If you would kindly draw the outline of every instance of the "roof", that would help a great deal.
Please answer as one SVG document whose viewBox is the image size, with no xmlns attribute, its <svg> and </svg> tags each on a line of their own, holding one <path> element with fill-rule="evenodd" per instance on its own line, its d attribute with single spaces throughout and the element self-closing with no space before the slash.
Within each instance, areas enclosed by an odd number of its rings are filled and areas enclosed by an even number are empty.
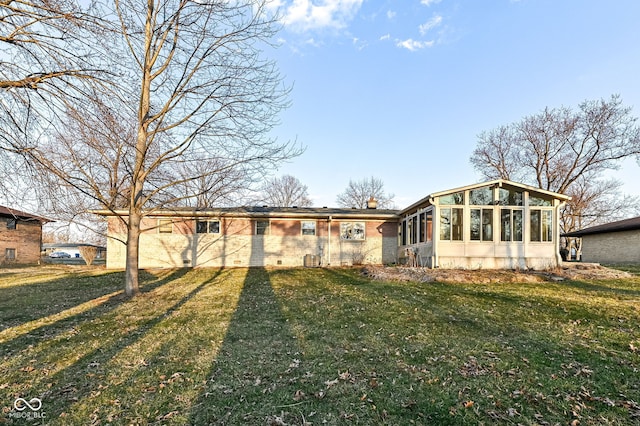
<svg viewBox="0 0 640 426">
<path fill-rule="evenodd" d="M 573 237 L 580 237 L 587 235 L 606 233 L 627 231 L 634 230 L 640 230 L 640 217 L 635 217 L 627 219 L 608 223 L 607 223 L 564 234 L 562 236 Z"/>
<path fill-rule="evenodd" d="M 0 216 L 11 217 L 25 221 L 29 221 L 36 220 L 42 222 L 42 223 L 47 222 L 51 222 L 52 220 L 43 217 L 28 213 L 15 209 L 7 207 L 0 205 Z"/>
<path fill-rule="evenodd" d="M 463 191 L 476 189 L 488 186 L 509 187 L 517 188 L 531 192 L 534 192 L 564 201 L 568 201 L 572 198 L 563 194 L 534 187 L 529 185 L 524 184 L 503 179 L 497 179 L 495 180 L 481 182 L 465 186 L 437 192 L 430 194 L 399 212 L 400 215 L 415 209 L 419 206 L 427 203 L 431 204 L 431 200 L 436 197 Z"/>
<path fill-rule="evenodd" d="M 146 216 L 163 217 L 188 217 L 192 218 L 221 217 L 227 217 L 300 218 L 328 218 L 387 219 L 398 220 L 398 210 L 382 209 L 369 209 L 313 207 L 281 207 L 259 206 L 246 206 L 242 207 L 197 209 L 191 208 L 184 208 L 164 209 L 146 212 Z M 128 216 L 128 211 L 95 210 L 93 213 L 105 216 Z"/>
</svg>

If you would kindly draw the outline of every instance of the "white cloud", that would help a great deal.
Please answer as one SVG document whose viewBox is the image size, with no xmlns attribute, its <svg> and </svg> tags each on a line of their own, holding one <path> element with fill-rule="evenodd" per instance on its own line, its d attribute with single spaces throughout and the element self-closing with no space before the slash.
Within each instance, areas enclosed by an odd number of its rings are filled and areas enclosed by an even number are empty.
<svg viewBox="0 0 640 426">
<path fill-rule="evenodd" d="M 396 46 L 407 49 L 411 51 L 415 51 L 433 46 L 435 42 L 431 41 L 418 41 L 410 38 L 406 40 L 396 40 Z"/>
<path fill-rule="evenodd" d="M 294 31 L 301 32 L 325 28 L 344 28 L 350 20 L 352 20 L 362 5 L 363 0 L 295 0 L 286 6 L 281 0 L 272 0 L 276 4 L 280 6 L 281 9 L 283 24 Z"/>
<path fill-rule="evenodd" d="M 426 5 L 424 6 L 429 6 L 440 3 L 441 0 L 421 0 L 421 4 Z"/>
<path fill-rule="evenodd" d="M 422 35 L 424 35 L 431 29 L 436 27 L 442 23 L 443 18 L 439 15 L 435 15 L 435 16 L 425 23 L 419 26 L 419 30 Z"/>
<path fill-rule="evenodd" d="M 387 34 L 382 36 L 378 39 L 381 41 L 388 40 L 390 39 L 390 34 Z"/>
<path fill-rule="evenodd" d="M 391 20 L 392 19 L 396 16 L 396 12 L 389 10 L 388 10 L 386 14 L 387 18 Z"/>
</svg>

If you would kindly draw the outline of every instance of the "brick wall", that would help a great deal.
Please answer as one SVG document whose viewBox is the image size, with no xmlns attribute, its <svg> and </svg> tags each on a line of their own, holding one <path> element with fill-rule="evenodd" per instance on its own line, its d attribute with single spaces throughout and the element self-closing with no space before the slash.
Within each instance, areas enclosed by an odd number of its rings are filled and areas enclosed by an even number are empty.
<svg viewBox="0 0 640 426">
<path fill-rule="evenodd" d="M 583 236 L 582 261 L 586 262 L 605 263 L 640 263 L 640 230 L 617 232 L 589 235 Z"/>
<path fill-rule="evenodd" d="M 23 264 L 38 263 L 40 260 L 42 229 L 41 223 L 37 221 L 22 221 L 18 220 L 16 224 L 16 229 L 7 229 L 7 223 L 10 218 L 0 217 L 0 264 L 4 264 L 8 262 Z M 15 261 L 10 261 L 5 258 L 8 249 L 15 249 Z"/>
<path fill-rule="evenodd" d="M 328 237 L 328 221 L 316 220 L 316 235 L 302 235 L 300 219 L 270 219 L 269 235 L 255 235 L 255 219 L 243 218 L 222 218 L 220 234 L 195 234 L 195 220 L 174 220 L 173 233 L 159 234 L 156 219 L 145 219 L 144 226 L 147 230 L 141 234 L 139 264 L 141 268 L 197 266 L 205 267 L 288 266 L 303 266 L 305 255 L 310 254 L 322 257 L 323 265 L 340 266 L 360 263 L 379 264 L 396 262 L 397 226 L 396 222 L 372 221 L 366 222 L 366 237 L 364 241 L 346 241 L 339 238 L 339 221 L 332 221 L 330 245 Z M 107 268 L 124 268 L 126 251 L 122 243 L 110 237 L 107 250 Z M 117 224 L 117 218 L 110 217 L 109 222 L 110 235 L 125 240 L 124 228 Z"/>
</svg>

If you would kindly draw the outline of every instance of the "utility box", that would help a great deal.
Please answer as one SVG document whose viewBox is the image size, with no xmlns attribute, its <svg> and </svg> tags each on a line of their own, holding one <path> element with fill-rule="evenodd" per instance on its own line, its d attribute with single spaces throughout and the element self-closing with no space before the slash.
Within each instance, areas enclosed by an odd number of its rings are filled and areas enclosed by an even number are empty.
<svg viewBox="0 0 640 426">
<path fill-rule="evenodd" d="M 305 254 L 303 263 L 304 267 L 318 267 L 319 265 L 319 256 L 311 254 Z"/>
</svg>

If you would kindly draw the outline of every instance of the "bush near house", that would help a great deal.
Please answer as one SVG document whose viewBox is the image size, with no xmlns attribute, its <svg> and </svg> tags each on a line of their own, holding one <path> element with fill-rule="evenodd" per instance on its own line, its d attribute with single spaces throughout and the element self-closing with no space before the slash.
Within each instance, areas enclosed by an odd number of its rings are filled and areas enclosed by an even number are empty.
<svg viewBox="0 0 640 426">
<path fill-rule="evenodd" d="M 0 423 L 19 424 L 13 404 L 16 398 L 40 398 L 48 425 L 103 424 L 425 424 L 638 424 L 640 420 L 640 384 L 637 379 L 640 362 L 640 278 L 524 283 L 465 283 L 372 281 L 355 269 L 191 269 L 147 271 L 142 274 L 142 296 L 126 300 L 120 291 L 124 273 L 97 269 L 45 268 L 0 274 Z"/>
</svg>

